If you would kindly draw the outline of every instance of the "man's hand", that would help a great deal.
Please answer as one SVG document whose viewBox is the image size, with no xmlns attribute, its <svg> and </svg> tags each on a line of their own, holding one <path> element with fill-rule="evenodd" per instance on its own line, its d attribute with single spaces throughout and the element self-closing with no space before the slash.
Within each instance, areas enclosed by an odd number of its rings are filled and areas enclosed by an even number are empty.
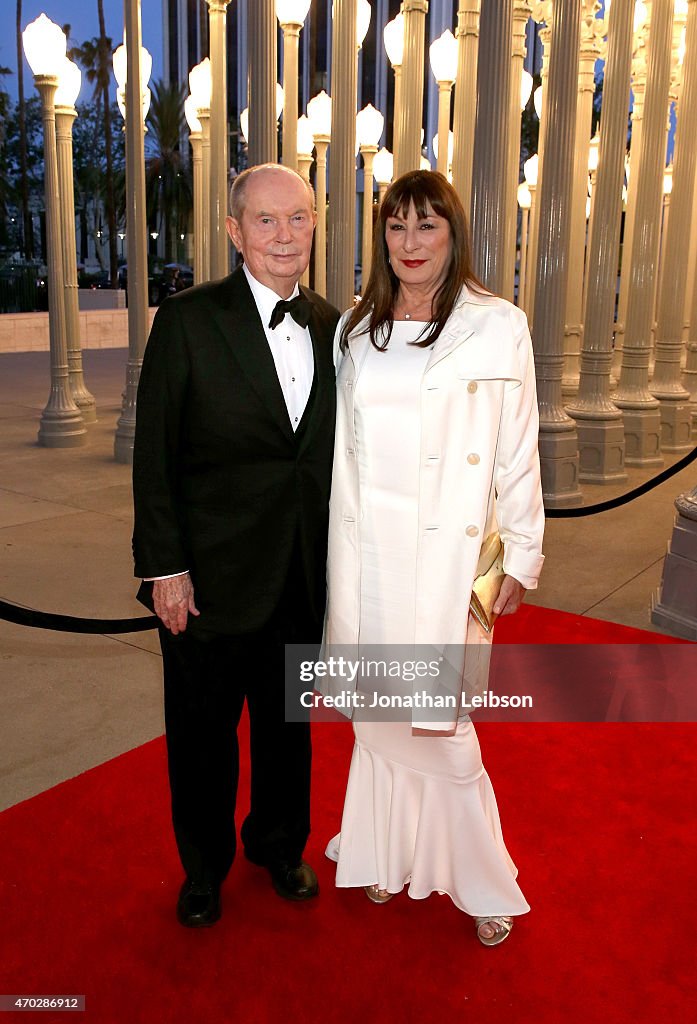
<svg viewBox="0 0 697 1024">
<path fill-rule="evenodd" d="M 153 581 L 153 596 L 155 611 L 165 627 L 174 635 L 186 630 L 188 613 L 196 616 L 200 614 L 194 603 L 194 594 L 193 585 L 188 572 L 181 575 L 166 579 Z"/>
<path fill-rule="evenodd" d="M 493 610 L 496 615 L 503 615 L 512 614 L 518 611 L 526 592 L 526 590 L 520 582 L 507 574 L 504 578 L 499 595 L 494 605 Z"/>
</svg>

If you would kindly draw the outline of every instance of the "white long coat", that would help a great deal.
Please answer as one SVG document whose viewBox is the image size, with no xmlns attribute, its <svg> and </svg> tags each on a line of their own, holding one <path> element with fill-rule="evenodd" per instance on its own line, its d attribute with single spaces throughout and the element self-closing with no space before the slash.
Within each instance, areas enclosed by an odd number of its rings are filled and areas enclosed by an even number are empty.
<svg viewBox="0 0 697 1024">
<path fill-rule="evenodd" d="M 438 647 L 487 644 L 492 641 L 468 614 L 470 595 L 483 538 L 498 528 L 505 546 L 504 570 L 529 589 L 536 588 L 543 561 L 541 550 L 544 522 L 538 451 L 538 416 L 532 346 L 525 314 L 504 299 L 463 288 L 448 323 L 431 351 L 421 383 L 421 433 L 418 505 L 419 531 L 416 560 L 416 611 L 414 636 L 403 641 Z M 371 341 L 364 323 L 350 334 L 346 356 L 338 354 L 337 419 L 330 512 L 328 563 L 328 604 L 325 631 L 325 645 L 359 644 L 361 564 L 360 521 L 371 496 L 360 489 L 354 416 L 354 394 Z M 452 723 L 430 724 L 427 728 L 448 729 Z M 488 657 L 480 659 L 480 672 L 488 667 Z M 337 344 L 346 315 L 337 328 Z"/>
</svg>

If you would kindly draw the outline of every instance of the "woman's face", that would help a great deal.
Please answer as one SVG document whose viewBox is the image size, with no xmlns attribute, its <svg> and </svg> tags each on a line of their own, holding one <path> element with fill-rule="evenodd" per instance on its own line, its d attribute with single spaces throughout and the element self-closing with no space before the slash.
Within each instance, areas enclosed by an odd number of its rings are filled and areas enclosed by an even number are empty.
<svg viewBox="0 0 697 1024">
<path fill-rule="evenodd" d="M 442 283 L 451 255 L 451 233 L 448 221 L 434 212 L 431 206 L 427 205 L 425 217 L 419 218 L 412 202 L 405 218 L 399 213 L 387 218 L 385 232 L 391 267 L 401 283 L 434 292 Z"/>
</svg>

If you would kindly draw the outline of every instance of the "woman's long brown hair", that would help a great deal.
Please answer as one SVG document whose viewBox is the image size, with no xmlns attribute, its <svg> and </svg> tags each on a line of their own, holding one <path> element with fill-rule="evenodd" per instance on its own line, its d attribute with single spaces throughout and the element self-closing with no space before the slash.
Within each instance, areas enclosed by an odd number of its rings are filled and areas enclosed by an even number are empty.
<svg viewBox="0 0 697 1024">
<path fill-rule="evenodd" d="M 400 283 L 389 262 L 389 255 L 385 237 L 387 218 L 399 215 L 406 218 L 413 203 L 418 218 L 427 218 L 429 209 L 449 221 L 451 246 L 450 259 L 433 301 L 432 317 L 415 344 L 424 347 L 433 343 L 443 331 L 463 285 L 473 286 L 477 291 L 487 291 L 474 274 L 471 262 L 471 246 L 466 216 L 461 200 L 446 178 L 439 172 L 418 170 L 408 172 L 398 178 L 387 190 L 381 204 L 374 234 L 371 274 L 360 301 L 352 311 L 342 331 L 340 347 L 345 352 L 349 334 L 369 315 L 370 342 L 381 351 L 387 347 L 394 323 L 394 302 Z"/>
</svg>

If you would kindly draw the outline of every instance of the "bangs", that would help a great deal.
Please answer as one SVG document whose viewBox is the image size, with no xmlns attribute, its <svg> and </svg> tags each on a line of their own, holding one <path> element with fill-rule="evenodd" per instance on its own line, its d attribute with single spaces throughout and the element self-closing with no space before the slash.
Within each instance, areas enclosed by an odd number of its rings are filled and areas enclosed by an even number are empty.
<svg viewBox="0 0 697 1024">
<path fill-rule="evenodd" d="M 405 175 L 391 187 L 383 202 L 383 219 L 396 216 L 406 219 L 410 208 L 413 204 L 417 217 L 424 220 L 429 214 L 429 206 L 433 213 L 452 221 L 455 213 L 448 183 L 438 172 L 416 171 Z M 447 190 L 443 188 L 443 182 L 447 186 Z"/>
</svg>

